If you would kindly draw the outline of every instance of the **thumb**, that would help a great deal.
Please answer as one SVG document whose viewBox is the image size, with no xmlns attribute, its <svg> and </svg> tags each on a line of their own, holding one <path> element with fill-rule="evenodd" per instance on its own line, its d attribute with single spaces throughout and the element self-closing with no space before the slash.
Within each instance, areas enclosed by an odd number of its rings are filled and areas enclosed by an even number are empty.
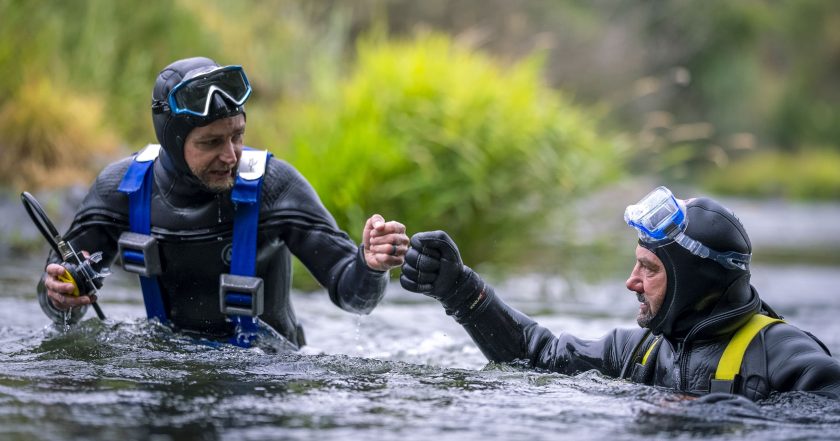
<svg viewBox="0 0 840 441">
<path fill-rule="evenodd" d="M 370 250 L 370 244 L 371 234 L 377 224 L 385 222 L 381 215 L 375 214 L 367 220 L 363 230 L 363 244 L 366 250 Z"/>
<path fill-rule="evenodd" d="M 56 264 L 50 264 L 46 267 L 45 271 L 47 274 L 53 277 L 58 277 L 65 273 L 65 269 L 63 266 Z"/>
</svg>

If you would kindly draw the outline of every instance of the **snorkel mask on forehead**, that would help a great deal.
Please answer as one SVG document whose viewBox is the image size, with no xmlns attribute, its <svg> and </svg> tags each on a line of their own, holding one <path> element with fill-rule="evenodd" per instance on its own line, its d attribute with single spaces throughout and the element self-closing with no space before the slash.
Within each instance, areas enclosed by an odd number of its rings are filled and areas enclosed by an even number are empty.
<svg viewBox="0 0 840 441">
<path fill-rule="evenodd" d="M 682 200 L 677 200 L 668 188 L 660 186 L 644 197 L 637 203 L 626 208 L 624 215 L 625 223 L 637 229 L 640 240 L 648 244 L 659 242 L 676 242 L 691 253 L 702 258 L 711 259 L 728 269 L 738 269 L 746 271 L 749 267 L 750 255 L 734 252 L 721 252 L 714 250 L 685 234 L 688 223 L 685 204 Z"/>
<path fill-rule="evenodd" d="M 209 116 L 213 94 L 218 94 L 225 98 L 236 107 L 243 105 L 250 96 L 252 89 L 243 69 L 239 64 L 229 66 L 213 67 L 195 72 L 189 72 L 184 79 L 171 90 L 165 103 L 161 102 L 154 103 L 153 110 L 168 111 L 173 115 L 186 116 L 205 117 Z"/>
</svg>

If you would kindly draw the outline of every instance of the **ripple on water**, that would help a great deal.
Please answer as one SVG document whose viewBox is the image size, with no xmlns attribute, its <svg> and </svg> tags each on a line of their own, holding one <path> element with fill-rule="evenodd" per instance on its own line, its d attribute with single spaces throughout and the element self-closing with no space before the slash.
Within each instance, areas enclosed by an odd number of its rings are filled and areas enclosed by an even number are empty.
<svg viewBox="0 0 840 441">
<path fill-rule="evenodd" d="M 387 299 L 372 315 L 360 318 L 338 311 L 326 296 L 300 295 L 294 300 L 312 345 L 300 352 L 284 352 L 281 345 L 268 344 L 248 350 L 187 338 L 138 318 L 145 313 L 134 292 L 105 293 L 110 321 L 88 320 L 68 332 L 43 327 L 44 318 L 34 301 L 18 294 L 0 300 L 0 310 L 15 311 L 0 328 L 0 439 L 245 439 L 429 439 L 442 440 L 655 439 L 830 439 L 840 430 L 840 410 L 836 402 L 805 394 L 777 394 L 759 405 L 758 410 L 719 403 L 698 403 L 673 392 L 612 379 L 590 372 L 571 377 L 512 365 L 487 364 L 464 331 L 443 313 L 436 301 L 400 294 L 393 303 Z M 627 318 L 614 314 L 577 314 L 611 300 L 613 293 L 598 290 L 583 304 L 564 312 L 569 301 L 541 306 L 539 296 L 524 294 L 524 306 L 540 313 L 537 320 L 554 330 L 569 329 L 586 337 L 600 335 Z M 837 314 L 822 297 L 812 298 L 809 304 Z M 828 336 L 840 328 L 827 323 Z"/>
</svg>

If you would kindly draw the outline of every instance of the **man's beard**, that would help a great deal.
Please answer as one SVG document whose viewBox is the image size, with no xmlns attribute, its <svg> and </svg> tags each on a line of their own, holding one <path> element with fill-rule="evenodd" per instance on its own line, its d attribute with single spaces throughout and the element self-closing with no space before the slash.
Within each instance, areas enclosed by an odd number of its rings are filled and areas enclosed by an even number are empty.
<svg viewBox="0 0 840 441">
<path fill-rule="evenodd" d="M 192 173 L 196 176 L 206 189 L 214 193 L 222 193 L 229 190 L 233 187 L 235 180 L 231 170 L 228 176 L 223 179 L 217 176 L 214 176 L 213 170 L 219 170 L 222 168 L 214 168 L 208 167 L 201 170 L 191 169 Z"/>
<path fill-rule="evenodd" d="M 650 305 L 645 299 L 642 294 L 636 294 L 639 301 L 647 306 L 647 312 L 640 311 L 637 317 L 637 321 L 638 325 L 642 328 L 648 328 L 656 314 L 651 310 Z"/>
</svg>

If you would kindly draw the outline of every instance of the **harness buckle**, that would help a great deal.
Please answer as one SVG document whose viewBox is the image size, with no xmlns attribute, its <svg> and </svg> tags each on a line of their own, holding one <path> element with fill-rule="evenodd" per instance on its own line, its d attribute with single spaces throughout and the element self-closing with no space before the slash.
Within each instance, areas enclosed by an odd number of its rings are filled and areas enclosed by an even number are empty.
<svg viewBox="0 0 840 441">
<path fill-rule="evenodd" d="M 229 315 L 241 315 L 255 317 L 261 315 L 264 309 L 264 286 L 263 279 L 258 277 L 242 276 L 224 273 L 220 275 L 220 307 L 222 314 Z"/>
<path fill-rule="evenodd" d="M 715 379 L 714 377 L 710 378 L 710 382 L 709 393 L 720 393 L 735 394 L 740 386 L 741 378 L 740 374 L 736 374 L 734 378 L 730 380 Z"/>
<path fill-rule="evenodd" d="M 130 232 L 123 232 L 119 238 L 118 243 L 118 253 L 121 264 L 126 271 L 138 274 L 145 277 L 152 277 L 162 274 L 162 269 L 160 257 L 156 239 L 149 235 Z"/>
</svg>

